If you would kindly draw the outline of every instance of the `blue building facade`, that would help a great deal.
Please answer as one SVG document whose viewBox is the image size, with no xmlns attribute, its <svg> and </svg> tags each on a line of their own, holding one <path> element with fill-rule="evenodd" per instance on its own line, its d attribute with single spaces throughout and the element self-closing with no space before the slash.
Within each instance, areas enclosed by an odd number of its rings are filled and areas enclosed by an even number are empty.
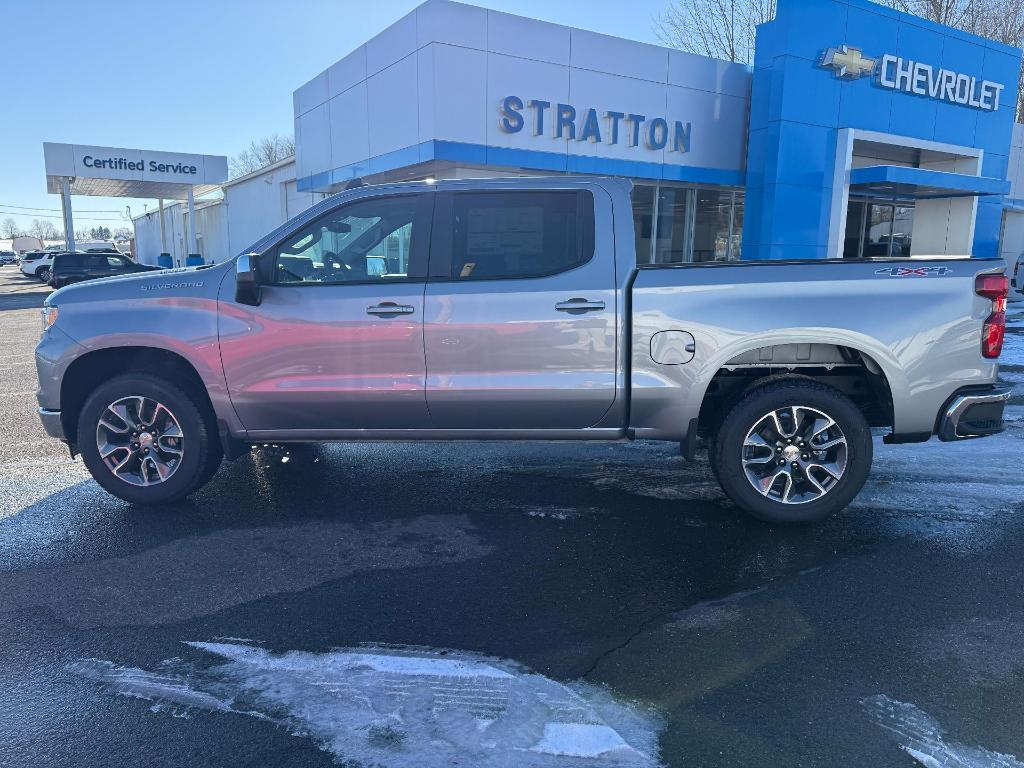
<svg viewBox="0 0 1024 768">
<path fill-rule="evenodd" d="M 1021 51 L 861 0 L 779 0 L 777 19 L 758 28 L 748 138 L 744 258 L 821 258 L 841 256 L 849 220 L 842 211 L 853 195 L 868 200 L 894 200 L 914 205 L 919 228 L 922 208 L 942 210 L 957 234 L 941 247 L 932 242 L 919 253 L 997 255 L 1014 121 Z"/>
</svg>

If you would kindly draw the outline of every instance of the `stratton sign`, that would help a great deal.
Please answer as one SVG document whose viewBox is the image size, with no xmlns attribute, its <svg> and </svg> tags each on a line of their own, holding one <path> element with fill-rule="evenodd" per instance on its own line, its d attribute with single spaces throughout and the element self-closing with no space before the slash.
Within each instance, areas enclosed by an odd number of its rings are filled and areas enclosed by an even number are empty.
<svg viewBox="0 0 1024 768">
<path fill-rule="evenodd" d="M 622 141 L 631 147 L 643 146 L 648 149 L 657 150 L 665 149 L 685 153 L 690 151 L 691 123 L 676 120 L 670 125 L 664 117 L 651 117 L 641 114 L 609 110 L 599 113 L 593 106 L 581 111 L 572 105 L 533 99 L 525 102 L 522 98 L 513 95 L 504 97 L 500 106 L 499 128 L 506 133 L 518 133 L 528 126 L 535 136 L 550 135 L 554 138 L 616 145 Z"/>
<path fill-rule="evenodd" d="M 843 45 L 824 50 L 818 63 L 820 67 L 832 69 L 838 78 L 853 80 L 866 75 L 875 75 L 875 81 L 881 87 L 989 111 L 996 111 L 999 107 L 1004 84 L 978 78 L 943 68 L 936 68 L 929 64 L 906 59 L 887 53 L 878 59 L 864 56 L 860 48 Z"/>
</svg>

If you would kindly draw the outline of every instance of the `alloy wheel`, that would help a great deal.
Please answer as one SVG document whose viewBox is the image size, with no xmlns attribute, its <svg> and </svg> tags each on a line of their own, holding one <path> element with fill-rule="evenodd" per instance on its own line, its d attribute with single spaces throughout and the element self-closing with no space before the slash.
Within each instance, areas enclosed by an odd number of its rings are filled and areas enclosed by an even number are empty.
<svg viewBox="0 0 1024 768">
<path fill-rule="evenodd" d="M 777 409 L 763 416 L 748 432 L 742 447 L 742 465 L 747 479 L 755 490 L 765 497 L 784 504 L 800 504 L 818 500 L 836 487 L 846 471 L 848 452 L 846 436 L 835 420 L 820 409 L 797 405 Z"/>
<path fill-rule="evenodd" d="M 121 398 L 107 406 L 97 424 L 96 443 L 100 458 L 111 472 L 122 481 L 135 486 L 150 486 L 165 482 L 172 476 L 181 464 L 184 447 L 184 437 L 178 420 L 166 406 L 151 398 L 135 395 Z"/>
</svg>

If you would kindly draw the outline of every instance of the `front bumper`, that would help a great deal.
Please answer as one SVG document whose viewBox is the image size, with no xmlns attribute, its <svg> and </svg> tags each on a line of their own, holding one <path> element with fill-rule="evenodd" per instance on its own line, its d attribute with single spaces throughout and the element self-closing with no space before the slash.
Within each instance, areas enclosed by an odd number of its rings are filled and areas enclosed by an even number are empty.
<svg viewBox="0 0 1024 768">
<path fill-rule="evenodd" d="M 1003 385 L 992 385 L 984 387 L 972 387 L 959 390 L 947 403 L 938 420 L 937 434 L 941 441 L 952 441 L 987 436 L 1002 432 L 1004 428 L 1003 413 L 1005 405 L 1011 394 L 1011 388 Z"/>
<path fill-rule="evenodd" d="M 65 440 L 65 436 L 63 426 L 61 419 L 61 412 L 58 410 L 50 410 L 43 408 L 39 408 L 38 412 L 44 429 L 49 436 L 63 440 Z"/>
</svg>

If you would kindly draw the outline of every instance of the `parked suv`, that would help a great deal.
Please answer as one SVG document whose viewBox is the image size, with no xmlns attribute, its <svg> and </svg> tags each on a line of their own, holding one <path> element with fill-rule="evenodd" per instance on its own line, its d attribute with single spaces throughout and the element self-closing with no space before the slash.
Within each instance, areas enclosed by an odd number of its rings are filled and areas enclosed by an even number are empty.
<svg viewBox="0 0 1024 768">
<path fill-rule="evenodd" d="M 54 252 L 52 251 L 29 251 L 22 255 L 19 266 L 20 270 L 24 275 L 37 278 L 45 282 L 49 280 Z"/>
<path fill-rule="evenodd" d="M 18 263 L 18 259 L 16 253 L 13 251 L 6 251 L 0 251 L 0 265 L 13 265 Z"/>
<path fill-rule="evenodd" d="M 52 274 L 49 284 L 56 289 L 73 283 L 100 278 L 143 272 L 156 271 L 159 267 L 139 264 L 122 255 L 105 252 L 97 253 L 60 253 L 53 259 Z"/>
</svg>

